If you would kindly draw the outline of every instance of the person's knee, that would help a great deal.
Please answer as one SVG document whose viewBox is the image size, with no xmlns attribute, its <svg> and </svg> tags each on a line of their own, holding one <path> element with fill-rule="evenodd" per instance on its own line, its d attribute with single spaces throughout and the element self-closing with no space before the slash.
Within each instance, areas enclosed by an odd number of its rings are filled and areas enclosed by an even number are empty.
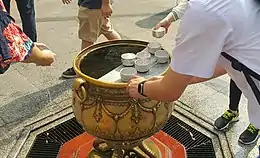
<svg viewBox="0 0 260 158">
<path fill-rule="evenodd" d="M 94 44 L 94 42 L 83 40 L 82 39 L 81 50 L 82 50 Z"/>
<path fill-rule="evenodd" d="M 120 33 L 118 33 L 114 30 L 112 30 L 108 32 L 103 34 L 108 40 L 117 40 L 121 39 L 121 36 L 118 34 Z"/>
</svg>

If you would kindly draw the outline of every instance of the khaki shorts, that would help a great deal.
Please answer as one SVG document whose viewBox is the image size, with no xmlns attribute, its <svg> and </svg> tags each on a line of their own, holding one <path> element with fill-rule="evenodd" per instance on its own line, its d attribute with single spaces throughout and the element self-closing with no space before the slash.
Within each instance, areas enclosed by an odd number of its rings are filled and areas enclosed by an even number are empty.
<svg viewBox="0 0 260 158">
<path fill-rule="evenodd" d="M 79 28 L 78 35 L 80 39 L 85 41 L 92 42 L 96 42 L 98 38 L 101 34 L 105 34 L 104 35 L 111 33 L 113 31 L 109 18 L 104 18 L 101 13 L 101 10 L 99 9 L 89 9 L 86 7 L 84 7 L 80 6 L 78 14 L 79 24 Z"/>
</svg>

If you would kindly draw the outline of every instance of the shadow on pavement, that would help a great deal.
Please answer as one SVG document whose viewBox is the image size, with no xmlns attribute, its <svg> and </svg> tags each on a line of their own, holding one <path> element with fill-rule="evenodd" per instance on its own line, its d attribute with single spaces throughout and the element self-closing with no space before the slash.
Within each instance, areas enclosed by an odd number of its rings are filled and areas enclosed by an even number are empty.
<svg viewBox="0 0 260 158">
<path fill-rule="evenodd" d="M 144 25 L 146 24 L 146 22 L 154 21 L 156 22 L 155 24 L 164 17 L 172 10 L 170 9 L 166 10 L 166 11 L 153 15 L 153 13 L 148 13 L 134 14 L 136 13 L 130 14 L 126 14 L 112 15 L 112 18 L 129 17 L 136 17 L 140 16 L 141 17 L 146 16 L 150 16 L 150 17 L 140 21 L 141 23 L 139 24 Z M 38 23 L 45 22 L 55 22 L 72 21 L 77 21 L 78 19 L 78 17 L 76 16 L 68 16 L 64 17 L 48 17 L 36 18 L 36 22 Z M 15 22 L 17 23 L 21 23 L 21 19 L 19 19 L 17 18 Z"/>
<path fill-rule="evenodd" d="M 161 20 L 170 13 L 172 9 L 167 9 L 169 10 L 166 10 L 162 12 L 156 14 L 142 20 L 136 22 L 135 24 L 140 27 L 142 28 L 151 29 Z"/>
<path fill-rule="evenodd" d="M 0 115 L 3 121 L 7 124 L 19 121 L 20 122 L 21 122 L 35 115 L 41 110 L 48 104 L 51 103 L 56 104 L 52 101 L 59 96 L 64 92 L 70 89 L 71 89 L 73 80 L 66 80 L 61 83 L 45 89 L 35 92 L 19 98 L 3 106 L 0 110 Z"/>
</svg>

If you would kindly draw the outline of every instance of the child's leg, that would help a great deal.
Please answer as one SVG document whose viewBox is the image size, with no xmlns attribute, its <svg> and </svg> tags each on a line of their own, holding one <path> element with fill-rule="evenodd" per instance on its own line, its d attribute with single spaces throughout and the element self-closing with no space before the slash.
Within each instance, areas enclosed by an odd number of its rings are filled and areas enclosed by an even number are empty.
<svg viewBox="0 0 260 158">
<path fill-rule="evenodd" d="M 91 46 L 97 39 L 100 34 L 100 30 L 102 25 L 102 17 L 100 9 L 89 9 L 86 7 L 84 7 L 80 6 L 78 14 L 79 23 L 79 27 L 78 34 L 80 40 L 81 38 L 81 50 L 85 49 L 87 47 Z M 73 68 L 73 66 L 62 73 L 62 76 L 65 78 L 72 78 L 76 77 L 76 74 Z"/>
<path fill-rule="evenodd" d="M 81 45 L 81 50 L 82 50 L 94 44 L 94 42 L 90 42 L 82 40 Z"/>
<path fill-rule="evenodd" d="M 96 42 L 100 33 L 100 31 L 102 24 L 102 17 L 101 13 L 99 9 L 93 9 L 93 10 L 86 8 L 88 7 L 83 7 L 81 6 L 79 10 L 78 16 L 79 22 L 79 28 L 78 35 L 79 37 L 82 41 L 81 46 L 81 50 L 87 47 L 88 47 Z"/>
<path fill-rule="evenodd" d="M 109 40 L 114 40 L 121 39 L 120 35 L 113 29 L 111 23 L 110 24 L 110 20 L 109 18 L 105 18 L 104 17 L 103 22 L 101 29 L 101 33 Z"/>
</svg>

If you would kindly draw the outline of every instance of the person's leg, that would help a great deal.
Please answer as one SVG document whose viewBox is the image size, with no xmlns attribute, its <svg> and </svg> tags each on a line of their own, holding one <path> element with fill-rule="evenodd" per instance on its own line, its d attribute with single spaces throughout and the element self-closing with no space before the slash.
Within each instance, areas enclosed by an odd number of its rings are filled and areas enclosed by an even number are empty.
<svg viewBox="0 0 260 158">
<path fill-rule="evenodd" d="M 121 39 L 120 35 L 114 30 L 111 30 L 113 31 L 109 34 L 105 34 L 104 36 L 109 40 L 117 40 Z"/>
<path fill-rule="evenodd" d="M 79 24 L 79 28 L 78 35 L 80 40 L 81 38 L 81 50 L 82 50 L 90 46 L 95 43 L 100 33 L 100 31 L 102 24 L 101 12 L 99 9 L 91 10 L 86 7 L 83 7 L 81 6 L 78 13 Z M 62 77 L 67 78 L 72 78 L 76 77 L 76 74 L 73 68 L 71 67 L 64 72 L 62 73 Z"/>
<path fill-rule="evenodd" d="M 7 12 L 10 14 L 10 0 L 3 0 L 3 2 Z"/>
<path fill-rule="evenodd" d="M 260 130 L 260 106 L 255 97 L 251 89 L 249 89 L 249 95 L 247 95 L 248 103 L 248 114 L 250 123 L 246 130 L 241 134 L 238 141 L 243 144 L 248 145 L 255 143 L 258 139 Z"/>
<path fill-rule="evenodd" d="M 89 41 L 82 40 L 81 43 L 81 50 L 82 50 L 94 44 L 93 42 L 89 42 Z"/>
<path fill-rule="evenodd" d="M 36 22 L 35 15 L 34 0 L 16 0 L 18 11 L 19 9 L 20 16 L 22 21 L 22 25 L 24 33 L 34 42 L 38 41 L 37 40 Z"/>
<path fill-rule="evenodd" d="M 229 105 L 229 109 L 233 111 L 237 111 L 238 113 L 238 108 L 240 100 L 242 93 L 242 92 L 237 86 L 233 80 L 231 78 L 230 83 L 230 91 L 229 100 L 230 98 L 229 102 L 230 101 Z"/>
<path fill-rule="evenodd" d="M 110 19 L 108 18 L 104 18 L 102 22 L 101 33 L 109 40 L 117 40 L 121 39 L 120 35 L 113 29 L 111 23 L 110 24 Z"/>
<path fill-rule="evenodd" d="M 237 122 L 238 120 L 239 113 L 237 112 L 239 111 L 238 108 L 240 99 L 242 94 L 241 90 L 240 90 L 232 79 L 230 81 L 230 91 L 229 100 L 229 110 L 228 110 L 221 116 L 217 119 L 216 120 L 214 124 L 215 129 L 220 130 L 224 130 L 228 128 L 229 124 L 233 122 Z"/>
</svg>

